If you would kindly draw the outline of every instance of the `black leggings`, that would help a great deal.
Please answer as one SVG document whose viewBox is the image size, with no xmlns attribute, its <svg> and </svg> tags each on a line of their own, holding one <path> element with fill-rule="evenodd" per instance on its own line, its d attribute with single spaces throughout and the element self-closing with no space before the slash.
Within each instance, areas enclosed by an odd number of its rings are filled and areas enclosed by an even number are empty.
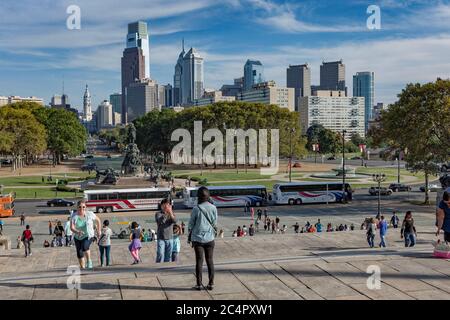
<svg viewBox="0 0 450 320">
<path fill-rule="evenodd" d="M 197 285 L 202 286 L 202 276 L 203 260 L 203 256 L 205 256 L 207 267 L 208 267 L 209 285 L 214 285 L 214 268 L 213 255 L 215 243 L 213 239 L 213 241 L 207 243 L 193 242 L 194 249 L 196 258 L 196 273 Z"/>
</svg>

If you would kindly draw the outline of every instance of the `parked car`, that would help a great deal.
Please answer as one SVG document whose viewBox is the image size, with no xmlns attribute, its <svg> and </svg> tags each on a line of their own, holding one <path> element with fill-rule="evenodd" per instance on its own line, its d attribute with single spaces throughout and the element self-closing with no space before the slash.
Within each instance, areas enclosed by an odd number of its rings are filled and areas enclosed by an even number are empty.
<svg viewBox="0 0 450 320">
<path fill-rule="evenodd" d="M 83 165 L 81 168 L 82 171 L 94 171 L 98 168 L 97 167 L 95 163 L 88 163 L 87 165 Z"/>
<path fill-rule="evenodd" d="M 1 159 L 1 164 L 4 165 L 8 165 L 12 164 L 12 160 L 10 159 Z"/>
<path fill-rule="evenodd" d="M 442 189 L 442 187 L 440 185 L 436 184 L 429 184 L 428 187 L 429 191 L 434 192 L 436 192 Z M 422 186 L 419 188 L 421 192 L 425 192 L 425 186 Z"/>
<path fill-rule="evenodd" d="M 406 191 L 408 192 L 411 191 L 411 187 L 404 184 L 394 183 L 393 183 L 389 185 L 389 190 L 390 188 L 393 192 L 397 192 Z"/>
<path fill-rule="evenodd" d="M 70 207 L 75 205 L 75 202 L 66 200 L 64 199 L 52 199 L 47 202 L 47 206 L 52 207 Z"/>
<path fill-rule="evenodd" d="M 336 157 L 335 156 L 331 156 L 326 159 L 328 160 L 336 160 Z"/>
<path fill-rule="evenodd" d="M 294 168 L 301 168 L 302 166 L 300 162 L 295 162 L 293 165 Z"/>
<path fill-rule="evenodd" d="M 95 157 L 92 155 L 86 155 L 85 159 L 86 158 L 87 159 L 91 159 Z"/>
<path fill-rule="evenodd" d="M 369 190 L 369 194 L 373 196 L 375 195 L 379 195 L 377 194 L 380 193 L 380 195 L 391 195 L 393 192 L 394 191 L 390 189 L 385 187 L 377 188 L 379 187 L 371 187 Z"/>
<path fill-rule="evenodd" d="M 354 156 L 356 157 L 352 157 L 351 160 L 362 160 L 362 157 L 358 156 Z"/>
</svg>

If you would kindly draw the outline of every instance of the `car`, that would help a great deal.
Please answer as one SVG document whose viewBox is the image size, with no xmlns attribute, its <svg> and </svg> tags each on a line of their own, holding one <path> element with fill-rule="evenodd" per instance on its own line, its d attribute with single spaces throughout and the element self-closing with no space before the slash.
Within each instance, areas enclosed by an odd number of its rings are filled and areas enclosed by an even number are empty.
<svg viewBox="0 0 450 320">
<path fill-rule="evenodd" d="M 300 162 L 295 162 L 293 165 L 294 168 L 301 168 L 302 166 Z"/>
<path fill-rule="evenodd" d="M 12 164 L 12 160 L 10 159 L 1 159 L 1 164 L 4 165 L 8 165 Z"/>
<path fill-rule="evenodd" d="M 91 159 L 95 157 L 92 155 L 86 155 L 85 158 L 87 159 Z"/>
<path fill-rule="evenodd" d="M 442 172 L 450 172 L 450 162 L 446 163 L 445 163 L 441 165 L 440 170 Z"/>
<path fill-rule="evenodd" d="M 429 191 L 432 192 L 436 192 L 442 189 L 442 187 L 440 185 L 436 184 L 429 184 L 428 187 Z M 425 186 L 422 186 L 419 188 L 421 192 L 425 192 Z"/>
<path fill-rule="evenodd" d="M 66 200 L 64 199 L 52 199 L 47 202 L 47 206 L 52 207 L 70 207 L 75 205 L 75 202 Z"/>
<path fill-rule="evenodd" d="M 380 195 L 391 195 L 393 192 L 394 191 L 390 189 L 385 187 L 377 188 L 379 187 L 371 187 L 369 190 L 369 194 L 373 196 L 374 195 L 378 195 L 380 192 Z"/>
<path fill-rule="evenodd" d="M 336 160 L 336 157 L 335 156 L 331 156 L 326 159 L 328 160 Z"/>
<path fill-rule="evenodd" d="M 389 185 L 389 189 L 390 189 L 394 192 L 409 191 L 407 192 L 411 191 L 411 187 L 403 184 L 395 183 L 393 183 Z"/>
<path fill-rule="evenodd" d="M 356 157 L 352 157 L 351 160 L 362 160 L 362 157 L 358 156 L 354 156 Z"/>
<path fill-rule="evenodd" d="M 93 171 L 97 170 L 97 168 L 96 163 L 88 163 L 87 165 L 83 165 L 81 168 L 82 171 Z"/>
</svg>

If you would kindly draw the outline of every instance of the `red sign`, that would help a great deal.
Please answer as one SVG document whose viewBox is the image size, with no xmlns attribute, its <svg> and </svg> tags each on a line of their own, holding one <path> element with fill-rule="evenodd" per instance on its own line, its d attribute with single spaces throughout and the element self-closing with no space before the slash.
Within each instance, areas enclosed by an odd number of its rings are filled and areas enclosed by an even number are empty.
<svg viewBox="0 0 450 320">
<path fill-rule="evenodd" d="M 361 144 L 359 145 L 360 151 L 361 153 L 365 152 L 366 148 L 366 145 L 365 144 Z"/>
<path fill-rule="evenodd" d="M 319 150 L 320 145 L 318 144 L 313 144 L 312 147 L 314 152 L 318 152 Z"/>
</svg>

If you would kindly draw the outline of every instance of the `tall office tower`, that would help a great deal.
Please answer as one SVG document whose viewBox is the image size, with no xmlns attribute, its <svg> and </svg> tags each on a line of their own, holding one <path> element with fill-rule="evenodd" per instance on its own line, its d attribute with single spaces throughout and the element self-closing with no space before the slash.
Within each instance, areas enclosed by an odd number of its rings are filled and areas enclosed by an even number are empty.
<svg viewBox="0 0 450 320">
<path fill-rule="evenodd" d="M 114 93 L 110 95 L 110 102 L 113 107 L 113 112 L 121 113 L 122 111 L 122 95 L 119 93 Z"/>
<path fill-rule="evenodd" d="M 345 78 L 345 66 L 342 60 L 338 61 L 332 62 L 323 62 L 320 68 L 320 90 L 331 90 L 346 91 Z"/>
<path fill-rule="evenodd" d="M 166 84 L 168 85 L 164 86 L 165 90 L 165 107 L 169 107 L 174 106 L 173 101 L 173 88 L 171 84 Z"/>
<path fill-rule="evenodd" d="M 194 102 L 193 101 L 202 97 L 204 93 L 204 80 L 203 63 L 203 59 L 195 49 L 191 48 L 184 56 L 183 60 L 181 82 L 181 92 L 182 100 L 181 101 L 183 105 L 188 105 Z"/>
<path fill-rule="evenodd" d="M 155 109 L 159 109 L 158 94 L 158 87 L 157 83 L 153 80 L 147 79 L 138 80 L 131 84 L 130 84 L 128 88 L 127 103 L 128 110 L 127 111 L 128 117 L 128 121 L 132 121 L 137 118 L 142 116 L 151 111 Z"/>
<path fill-rule="evenodd" d="M 175 66 L 174 78 L 173 89 L 173 106 L 178 106 L 182 104 L 182 86 L 181 88 L 183 69 L 183 60 L 185 53 L 184 44 L 184 40 L 183 38 L 182 46 L 182 50 L 179 55 L 177 62 Z"/>
<path fill-rule="evenodd" d="M 364 123 L 366 133 L 369 128 L 369 123 L 373 117 L 374 95 L 374 72 L 357 72 L 353 77 L 353 96 L 358 97 L 365 97 L 365 119 Z"/>
<path fill-rule="evenodd" d="M 88 88 L 88 85 L 86 84 L 85 92 L 83 98 L 83 120 L 86 121 L 91 121 L 92 119 L 92 108 L 91 95 Z"/>
<path fill-rule="evenodd" d="M 128 86 L 133 83 L 137 80 L 141 80 L 145 78 L 145 59 L 143 55 L 142 49 L 138 48 L 128 48 L 124 50 L 123 56 L 121 61 L 122 85 L 122 124 L 128 124 L 127 109 L 128 111 L 127 102 Z"/>
<path fill-rule="evenodd" d="M 244 76 L 243 91 L 253 90 L 252 89 L 253 85 L 259 84 L 264 82 L 264 71 L 262 63 L 258 61 L 247 60 L 246 64 L 244 66 Z"/>
<path fill-rule="evenodd" d="M 50 106 L 53 107 L 58 107 L 62 105 L 62 97 L 59 95 L 53 95 L 51 98 Z"/>
<path fill-rule="evenodd" d="M 298 111 L 299 103 L 299 97 L 307 96 L 311 96 L 311 70 L 307 63 L 302 65 L 290 65 L 287 71 L 287 88 L 295 88 L 295 107 Z"/>
<path fill-rule="evenodd" d="M 147 23 L 142 21 L 132 23 L 128 24 L 128 32 L 127 36 L 126 41 L 127 48 L 141 48 L 145 63 L 145 71 L 144 78 L 150 78 L 150 63 L 149 40 L 149 35 L 147 27 Z"/>
</svg>

